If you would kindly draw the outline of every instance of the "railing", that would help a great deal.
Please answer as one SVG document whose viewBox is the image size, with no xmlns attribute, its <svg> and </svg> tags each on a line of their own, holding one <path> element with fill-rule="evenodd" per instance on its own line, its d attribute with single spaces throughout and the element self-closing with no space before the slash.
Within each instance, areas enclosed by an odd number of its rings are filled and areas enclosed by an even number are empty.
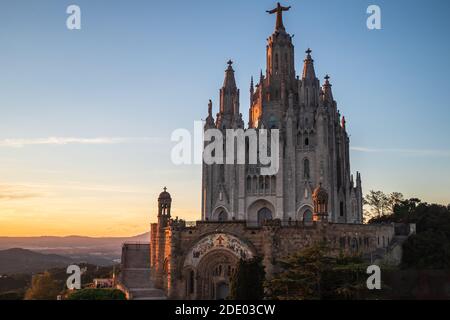
<svg viewBox="0 0 450 320">
<path fill-rule="evenodd" d="M 312 226 L 316 223 L 312 221 L 307 222 L 289 219 L 274 219 L 272 220 L 266 220 L 262 221 L 254 220 L 227 220 L 223 221 L 213 220 L 191 221 L 184 221 L 185 227 L 196 227 L 202 224 L 212 223 L 221 224 L 239 223 L 244 224 L 248 227 L 253 228 L 260 228 L 264 226 Z"/>
</svg>

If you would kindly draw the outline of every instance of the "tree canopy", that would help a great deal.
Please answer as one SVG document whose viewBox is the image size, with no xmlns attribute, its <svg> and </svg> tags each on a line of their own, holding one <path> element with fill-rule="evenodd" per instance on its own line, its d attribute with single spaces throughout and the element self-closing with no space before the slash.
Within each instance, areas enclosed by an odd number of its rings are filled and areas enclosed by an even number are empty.
<svg viewBox="0 0 450 320">
<path fill-rule="evenodd" d="M 76 290 L 68 295 L 67 300 L 126 300 L 125 294 L 121 291 L 117 289 L 102 289 L 88 288 L 86 289 Z"/>
<path fill-rule="evenodd" d="M 328 246 L 322 243 L 309 247 L 305 248 L 294 254 L 293 254 L 278 262 L 282 270 L 266 283 L 269 298 L 273 299 L 288 300 L 344 299 L 360 299 L 369 293 L 366 284 L 367 277 L 366 272 L 367 265 L 360 256 L 337 255 L 333 254 Z"/>
<path fill-rule="evenodd" d="M 392 214 L 372 218 L 368 223 L 388 223 L 392 222 L 401 223 L 416 223 L 416 234 L 409 237 L 403 245 L 403 256 L 402 267 L 407 268 L 430 269 L 446 269 L 450 268 L 450 207 L 441 205 L 424 203 L 419 199 L 414 198 L 406 200 L 395 203 Z"/>
<path fill-rule="evenodd" d="M 233 300 L 261 300 L 264 296 L 264 289 L 263 285 L 265 277 L 265 273 L 261 258 L 257 257 L 248 261 L 240 260 L 235 271 L 232 276 L 230 286 L 230 294 L 229 298 Z"/>
<path fill-rule="evenodd" d="M 25 300 L 56 300 L 58 295 L 59 295 L 63 288 L 60 285 L 52 276 L 48 271 L 44 273 L 33 276 L 32 281 L 31 287 L 27 291 L 25 295 Z"/>
</svg>

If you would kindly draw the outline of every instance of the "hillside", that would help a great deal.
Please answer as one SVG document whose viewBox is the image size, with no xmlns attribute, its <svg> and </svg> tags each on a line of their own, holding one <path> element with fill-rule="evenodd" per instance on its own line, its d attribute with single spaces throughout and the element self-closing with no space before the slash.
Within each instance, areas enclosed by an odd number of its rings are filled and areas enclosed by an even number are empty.
<svg viewBox="0 0 450 320">
<path fill-rule="evenodd" d="M 0 251 L 0 274 L 19 273 L 32 273 L 45 271 L 47 269 L 57 267 L 65 267 L 75 262 L 70 258 L 53 254 L 43 254 L 19 248 L 14 248 Z"/>
<path fill-rule="evenodd" d="M 68 264 L 66 262 L 84 262 L 96 265 L 105 266 L 114 264 L 120 261 L 121 253 L 121 247 L 124 242 L 149 242 L 149 233 L 143 234 L 131 237 L 112 237 L 98 238 L 77 236 L 59 237 L 0 237 L 0 250 L 5 250 L 0 252 L 0 274 L 12 272 L 16 273 L 25 272 L 34 272 L 42 267 L 57 267 Z"/>
</svg>

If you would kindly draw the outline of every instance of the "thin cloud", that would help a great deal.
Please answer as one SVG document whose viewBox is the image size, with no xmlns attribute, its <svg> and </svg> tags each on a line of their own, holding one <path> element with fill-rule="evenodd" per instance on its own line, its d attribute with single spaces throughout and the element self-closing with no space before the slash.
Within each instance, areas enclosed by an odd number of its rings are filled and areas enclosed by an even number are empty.
<svg viewBox="0 0 450 320">
<path fill-rule="evenodd" d="M 150 137 L 104 137 L 90 138 L 68 137 L 48 137 L 46 138 L 20 139 L 4 139 L 0 140 L 0 147 L 8 147 L 19 148 L 27 146 L 46 145 L 53 145 L 60 146 L 73 144 L 90 145 L 109 145 L 113 144 L 134 143 L 158 143 L 162 141 L 162 138 Z"/>
<path fill-rule="evenodd" d="M 351 147 L 350 149 L 353 151 L 368 153 L 390 153 L 405 154 L 423 156 L 450 156 L 450 150 L 423 149 L 412 149 L 390 148 L 379 148 L 357 147 Z"/>
<path fill-rule="evenodd" d="M 43 196 L 43 194 L 38 192 L 31 191 L 28 187 L 20 186 L 9 186 L 1 185 L 0 188 L 0 200 L 20 200 L 39 197 Z"/>
</svg>

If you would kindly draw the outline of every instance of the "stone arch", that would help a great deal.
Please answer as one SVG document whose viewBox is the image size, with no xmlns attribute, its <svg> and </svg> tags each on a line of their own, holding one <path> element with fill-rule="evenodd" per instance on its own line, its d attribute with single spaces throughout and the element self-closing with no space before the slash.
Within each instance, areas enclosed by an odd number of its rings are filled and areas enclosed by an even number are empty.
<svg viewBox="0 0 450 320">
<path fill-rule="evenodd" d="M 227 221 L 230 217 L 228 210 L 223 206 L 219 206 L 215 208 L 213 212 L 212 219 L 215 221 Z"/>
<path fill-rule="evenodd" d="M 273 212 L 269 209 L 266 207 L 262 207 L 257 213 L 257 219 L 258 225 L 261 225 L 265 222 L 263 221 L 272 220 L 273 218 Z"/>
<path fill-rule="evenodd" d="M 276 213 L 275 206 L 269 201 L 265 199 L 258 199 L 248 206 L 247 211 L 247 219 L 250 223 L 254 223 L 254 224 L 258 223 L 258 212 L 264 208 L 265 208 L 270 211 L 272 215 L 272 219 L 276 218 Z"/>
<path fill-rule="evenodd" d="M 196 291 L 197 299 L 205 299 L 212 300 L 210 299 L 221 300 L 227 297 L 229 289 L 230 278 L 239 260 L 236 256 L 225 250 L 218 249 L 211 252 L 204 256 L 200 261 L 197 268 Z"/>
<path fill-rule="evenodd" d="M 197 269 L 197 267 L 202 258 L 211 252 L 217 250 L 223 250 L 235 255 L 238 260 L 241 259 L 245 260 L 253 258 L 256 254 L 256 248 L 249 242 L 243 239 L 239 238 L 239 236 L 228 232 L 211 232 L 204 235 L 199 239 L 191 244 L 189 251 L 188 249 L 181 261 L 183 263 L 179 266 L 183 269 L 189 268 Z"/>
<path fill-rule="evenodd" d="M 313 207 L 309 204 L 304 204 L 304 205 L 300 207 L 297 211 L 296 218 L 297 221 L 303 221 L 305 222 L 305 217 L 311 218 L 310 221 L 306 221 L 307 222 L 312 222 Z"/>
</svg>

